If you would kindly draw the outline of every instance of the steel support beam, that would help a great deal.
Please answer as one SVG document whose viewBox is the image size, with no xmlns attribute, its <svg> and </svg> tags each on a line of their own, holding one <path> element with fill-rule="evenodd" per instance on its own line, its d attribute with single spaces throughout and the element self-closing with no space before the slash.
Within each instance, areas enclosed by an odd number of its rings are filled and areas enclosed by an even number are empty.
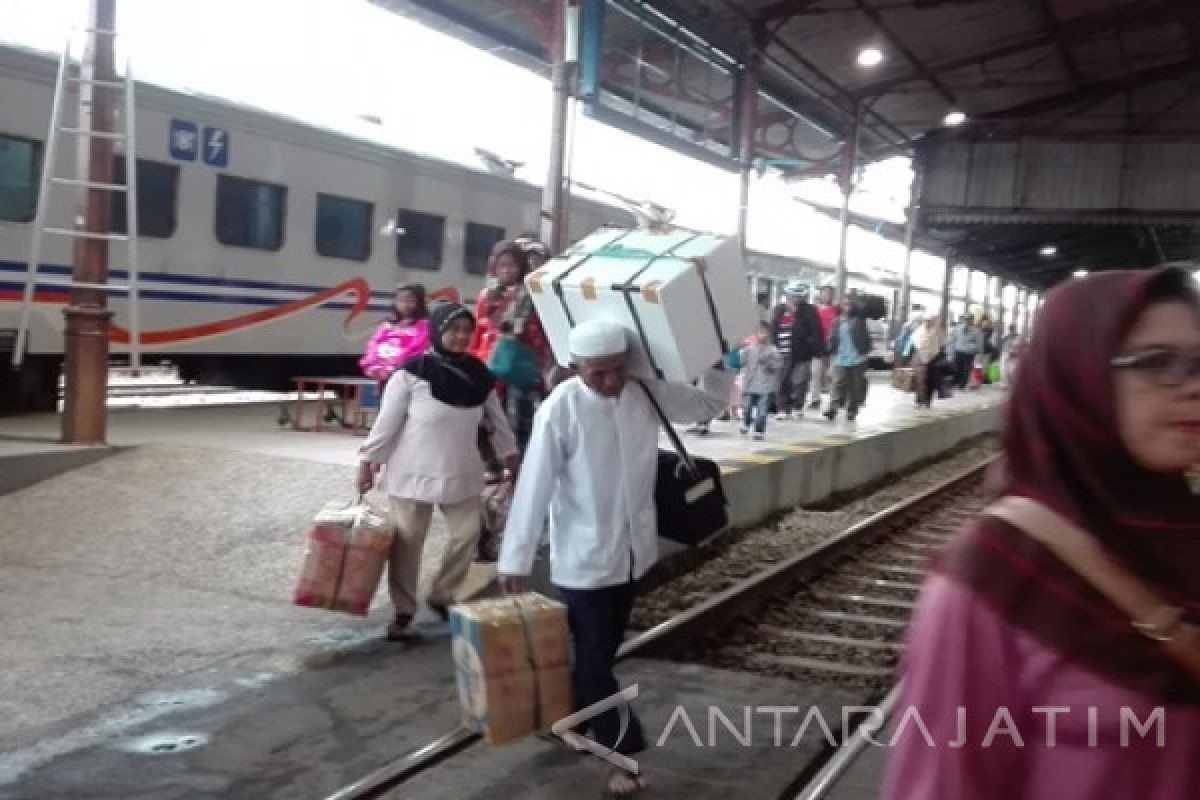
<svg viewBox="0 0 1200 800">
<path fill-rule="evenodd" d="M 898 312 L 893 315 L 894 323 L 891 338 L 895 340 L 903 326 L 909 321 L 911 302 L 911 265 L 919 214 L 919 200 L 924 171 L 915 159 L 913 163 L 914 172 L 906 221 L 904 242 L 905 252 L 901 280 Z"/>
<path fill-rule="evenodd" d="M 917 73 L 927 82 L 949 103 L 956 108 L 960 105 L 953 93 L 939 78 L 937 72 L 931 70 L 917 57 L 915 53 L 904 44 L 885 22 L 881 14 L 864 0 L 856 0 L 856 5 L 875 27 L 914 68 Z"/>
<path fill-rule="evenodd" d="M 957 256 L 955 252 L 951 251 L 946 254 L 941 297 L 941 307 L 939 317 L 939 324 L 942 331 L 947 329 L 951 318 L 950 313 L 951 289 L 954 271 L 954 266 Z"/>
<path fill-rule="evenodd" d="M 738 217 L 738 238 L 741 254 L 745 258 L 747 247 L 750 183 L 755 152 L 755 133 L 757 129 L 757 101 L 759 80 L 761 69 L 761 37 L 756 35 L 756 41 L 738 77 L 736 90 L 738 94 L 737 117 L 734 122 L 738 127 L 738 158 L 740 170 Z"/>
<path fill-rule="evenodd" d="M 543 189 L 541 217 L 541 237 L 552 253 L 557 254 L 565 247 L 567 194 L 564 185 L 569 104 L 573 91 L 574 64 L 567 61 L 566 43 L 568 15 L 574 13 L 578 19 L 579 0 L 554 0 L 554 32 L 550 47 L 552 63 L 552 122 L 551 147 L 546 182 Z"/>
<path fill-rule="evenodd" d="M 1112 97 L 1133 88 L 1139 88 L 1190 76 L 1200 70 L 1200 57 L 1191 57 L 1186 60 L 1145 70 L 1128 77 L 1084 86 L 1077 90 L 1053 96 L 1042 98 L 1001 111 L 983 114 L 974 117 L 975 123 L 991 121 L 1023 120 L 1085 103 L 1095 102 Z"/>
<path fill-rule="evenodd" d="M 1085 83 L 1075 58 L 1065 38 L 1062 24 L 1058 17 L 1049 0 L 1034 0 L 1036 6 L 1051 34 L 1051 41 L 1057 52 L 1067 74 L 1075 85 L 1079 86 Z"/>
<path fill-rule="evenodd" d="M 1179 21 L 1182 16 L 1193 12 L 1193 0 L 1143 0 L 1135 4 L 1080 17 L 1060 27 L 1061 39 L 1065 42 L 1085 40 L 1119 27 L 1125 30 L 1146 28 Z M 942 75 L 967 67 L 1004 58 L 1055 44 L 1052 32 L 1043 32 L 1026 39 L 927 65 L 926 69 L 933 74 Z M 924 74 L 918 70 L 912 70 L 907 73 L 867 85 L 855 93 L 860 98 L 880 96 L 906 84 L 924 80 Z"/>
<path fill-rule="evenodd" d="M 842 166 L 842 183 L 843 197 L 839 220 L 839 250 L 837 263 L 835 269 L 835 292 L 839 302 L 845 297 L 848 271 L 847 262 L 848 236 L 850 224 L 850 204 L 854 189 L 854 179 L 858 157 L 859 139 L 859 130 L 862 117 L 862 105 L 856 105 L 854 119 L 850 136 L 844 147 L 845 155 Z"/>
</svg>

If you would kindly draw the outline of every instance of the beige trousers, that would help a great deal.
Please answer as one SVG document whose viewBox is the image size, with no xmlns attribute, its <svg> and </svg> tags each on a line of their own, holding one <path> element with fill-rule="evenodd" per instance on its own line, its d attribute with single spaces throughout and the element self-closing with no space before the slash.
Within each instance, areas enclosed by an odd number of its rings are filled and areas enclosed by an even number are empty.
<svg viewBox="0 0 1200 800">
<path fill-rule="evenodd" d="M 414 614 L 417 608 L 416 595 L 425 539 L 432 521 L 433 504 L 391 497 L 390 502 L 392 518 L 396 533 L 390 554 L 388 573 L 388 587 L 396 614 Z M 438 505 L 446 522 L 447 538 L 444 550 L 429 583 L 426 602 L 432 605 L 448 605 L 454 602 L 456 593 L 465 579 L 474 556 L 482 525 L 482 502 L 480 497 L 473 497 L 458 503 Z"/>
</svg>

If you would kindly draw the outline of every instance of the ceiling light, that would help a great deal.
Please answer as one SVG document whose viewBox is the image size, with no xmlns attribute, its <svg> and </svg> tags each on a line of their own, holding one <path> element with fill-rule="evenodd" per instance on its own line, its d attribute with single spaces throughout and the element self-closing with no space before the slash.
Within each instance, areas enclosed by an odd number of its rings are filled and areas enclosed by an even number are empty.
<svg viewBox="0 0 1200 800">
<path fill-rule="evenodd" d="M 1074 276 L 1080 278 L 1085 277 L 1089 274 L 1088 270 L 1084 269 L 1079 269 L 1074 272 Z"/>
<path fill-rule="evenodd" d="M 878 48 L 872 47 L 866 47 L 859 51 L 857 58 L 858 65 L 864 67 L 874 67 L 879 65 L 884 59 L 884 54 Z"/>
<path fill-rule="evenodd" d="M 951 127 L 955 127 L 964 123 L 967 117 L 963 112 L 955 110 L 947 113 L 943 121 L 944 125 Z"/>
<path fill-rule="evenodd" d="M 1048 245 L 1041 248 L 1040 255 L 1044 257 L 1052 257 L 1057 254 L 1057 250 L 1056 246 L 1052 245 Z"/>
</svg>

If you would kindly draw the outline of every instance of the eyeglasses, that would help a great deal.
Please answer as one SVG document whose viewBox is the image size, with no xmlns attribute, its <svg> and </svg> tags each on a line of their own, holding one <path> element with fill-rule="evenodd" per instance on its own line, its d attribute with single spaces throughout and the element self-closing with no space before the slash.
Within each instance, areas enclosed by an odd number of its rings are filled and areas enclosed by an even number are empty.
<svg viewBox="0 0 1200 800">
<path fill-rule="evenodd" d="M 1173 349 L 1156 349 L 1118 357 L 1111 361 L 1111 366 L 1117 369 L 1134 371 L 1140 373 L 1157 386 L 1164 388 L 1177 388 L 1192 380 L 1200 379 L 1200 351 L 1186 352 Z"/>
</svg>

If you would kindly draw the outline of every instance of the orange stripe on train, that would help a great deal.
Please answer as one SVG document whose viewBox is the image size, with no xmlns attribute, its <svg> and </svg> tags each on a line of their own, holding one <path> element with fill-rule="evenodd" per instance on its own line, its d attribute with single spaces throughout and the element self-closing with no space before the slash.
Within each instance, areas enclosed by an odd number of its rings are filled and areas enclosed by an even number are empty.
<svg viewBox="0 0 1200 800">
<path fill-rule="evenodd" d="M 228 334 L 276 321 L 317 306 L 345 294 L 355 295 L 354 303 L 343 323 L 344 328 L 365 311 L 370 301 L 370 287 L 364 279 L 356 278 L 326 289 L 309 297 L 282 305 L 237 317 L 204 324 L 168 330 L 142 332 L 139 343 L 152 346 L 175 344 Z M 64 305 L 67 301 L 67 293 L 63 292 L 35 292 L 34 303 Z M 459 302 L 459 291 L 451 286 L 430 293 L 430 300 Z M 109 340 L 118 344 L 130 344 L 130 334 L 126 328 L 113 324 Z M 22 293 L 15 291 L 0 291 L 0 301 L 22 301 Z"/>
</svg>

